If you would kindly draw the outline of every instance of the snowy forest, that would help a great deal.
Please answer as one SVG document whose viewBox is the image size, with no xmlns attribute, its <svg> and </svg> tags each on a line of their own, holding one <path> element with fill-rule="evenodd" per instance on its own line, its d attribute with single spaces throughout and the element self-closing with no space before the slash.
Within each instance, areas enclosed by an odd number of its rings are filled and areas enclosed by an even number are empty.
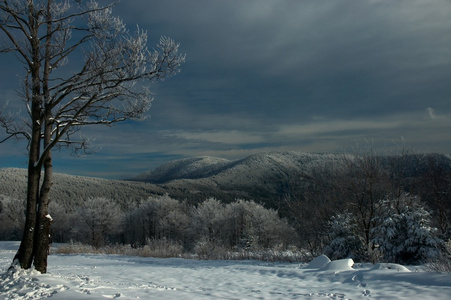
<svg viewBox="0 0 451 300">
<path fill-rule="evenodd" d="M 189 254 L 204 259 L 256 258 L 265 259 L 283 259 L 284 254 L 291 259 L 306 261 L 323 253 L 332 259 L 351 258 L 356 261 L 385 262 L 416 264 L 449 257 L 451 198 L 451 164 L 448 156 L 411 154 L 381 155 L 371 152 L 337 156 L 290 153 L 267 153 L 231 163 L 234 168 L 229 168 L 221 161 L 221 170 L 213 173 L 214 165 L 208 165 L 208 172 L 190 181 L 169 179 L 163 184 L 123 181 L 130 189 L 122 187 L 122 191 L 132 191 L 134 183 L 139 196 L 107 192 L 108 180 L 99 181 L 105 185 L 105 196 L 91 195 L 85 191 L 81 196 L 67 188 L 68 197 L 58 196 L 50 203 L 50 213 L 53 220 L 52 231 L 52 243 L 68 243 L 74 252 L 75 245 L 90 245 L 92 249 L 117 248 L 139 249 L 153 256 L 176 257 Z M 279 166 L 281 174 L 289 172 L 282 165 L 296 165 L 297 172 L 288 179 L 282 176 L 279 182 L 261 180 L 261 190 L 278 187 L 278 194 L 249 198 L 221 199 L 221 195 L 204 197 L 200 194 L 186 192 L 184 198 L 180 190 L 194 191 L 202 181 L 214 176 L 217 182 L 234 179 L 244 185 L 245 180 L 232 171 L 244 162 L 249 163 L 250 169 L 256 170 L 254 178 L 271 172 L 266 169 Z M 3 188 L 0 197 L 0 240 L 20 240 L 24 224 L 24 201 L 14 192 L 21 181 L 10 174 L 10 189 Z M 159 193 L 145 195 L 145 186 L 151 186 Z M 168 188 L 177 181 L 178 190 Z M 182 165 L 187 171 L 186 161 Z"/>
</svg>

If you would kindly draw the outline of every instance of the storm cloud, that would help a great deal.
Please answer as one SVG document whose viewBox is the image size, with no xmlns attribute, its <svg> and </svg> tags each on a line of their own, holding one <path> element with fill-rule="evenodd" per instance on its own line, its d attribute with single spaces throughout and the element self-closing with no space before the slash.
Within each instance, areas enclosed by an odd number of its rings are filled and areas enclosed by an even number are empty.
<svg viewBox="0 0 451 300">
<path fill-rule="evenodd" d="M 150 33 L 149 43 L 156 43 L 161 35 L 171 36 L 188 56 L 180 74 L 153 87 L 156 94 L 149 118 L 142 122 L 131 122 L 115 128 L 91 128 L 87 133 L 97 138 L 96 144 L 102 151 L 76 163 L 67 158 L 59 164 L 60 171 L 108 177 L 132 175 L 151 168 L 166 160 L 188 156 L 209 155 L 233 159 L 262 151 L 293 150 L 327 152 L 343 151 L 361 140 L 372 140 L 378 148 L 390 147 L 397 140 L 403 140 L 417 151 L 450 152 L 451 106 L 451 2 L 406 0 L 395 1 L 347 0 L 328 1 L 316 0 L 234 0 L 222 1 L 200 0 L 135 0 L 121 2 L 115 9 L 116 14 L 122 17 L 130 30 L 135 30 L 135 23 Z M 0 145 L 3 155 L 12 156 L 12 145 Z M 1 83 L 2 93 L 7 93 L 8 85 Z M 89 166 L 99 166 L 95 174 Z M 2 74 L 2 80 L 11 80 Z"/>
</svg>

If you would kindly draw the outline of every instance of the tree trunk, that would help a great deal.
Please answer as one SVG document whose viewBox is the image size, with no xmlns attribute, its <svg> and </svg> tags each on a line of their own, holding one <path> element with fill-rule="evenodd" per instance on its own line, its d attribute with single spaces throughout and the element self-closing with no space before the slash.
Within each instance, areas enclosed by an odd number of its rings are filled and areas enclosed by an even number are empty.
<svg viewBox="0 0 451 300">
<path fill-rule="evenodd" d="M 38 204 L 37 220 L 34 240 L 35 254 L 34 263 L 35 269 L 42 273 L 46 273 L 47 267 L 47 260 L 50 244 L 50 227 L 52 219 L 48 212 L 48 208 L 50 200 L 50 190 L 53 183 L 52 181 L 53 175 L 51 144 L 52 144 L 52 107 L 50 99 L 49 85 L 49 78 L 51 70 L 50 64 L 51 50 L 52 22 L 51 7 L 52 1 L 48 0 L 46 13 L 47 23 L 47 38 L 45 44 L 44 64 L 42 82 L 42 88 L 43 100 L 45 107 L 43 119 L 44 121 L 44 129 L 43 142 L 44 148 L 41 159 L 43 159 L 44 177 L 40 192 Z"/>
<path fill-rule="evenodd" d="M 48 212 L 48 208 L 50 199 L 49 194 L 52 184 L 52 180 L 53 174 L 51 154 L 49 151 L 44 162 L 44 177 L 41 189 L 38 208 L 34 241 L 35 254 L 34 261 L 34 265 L 36 270 L 42 273 L 46 273 L 47 267 L 47 259 L 51 240 L 50 233 L 50 227 L 52 219 Z"/>
<path fill-rule="evenodd" d="M 36 223 L 36 212 L 37 196 L 39 188 L 40 174 L 40 170 L 36 170 L 33 166 L 29 166 L 28 171 L 27 205 L 26 206 L 26 217 L 23 235 L 20 246 L 17 253 L 14 258 L 13 265 L 20 265 L 21 268 L 26 269 L 30 268 L 32 264 L 34 253 L 34 231 Z"/>
<path fill-rule="evenodd" d="M 26 217 L 24 231 L 19 249 L 13 260 L 13 265 L 20 265 L 21 268 L 26 269 L 31 268 L 35 253 L 35 232 L 37 221 L 37 206 L 39 202 L 40 194 L 39 190 L 41 171 L 41 166 L 39 163 L 41 149 L 41 137 L 42 123 L 41 108 L 42 102 L 40 72 L 40 49 L 38 33 L 38 28 L 36 25 L 37 20 L 34 9 L 33 2 L 28 2 L 28 19 L 30 31 L 30 42 L 32 57 L 32 61 L 29 65 L 32 86 L 31 89 L 31 126 L 32 132 L 29 147 L 28 175 L 27 188 L 27 194 Z"/>
<path fill-rule="evenodd" d="M 30 144 L 28 170 L 27 189 L 27 194 L 26 217 L 23 235 L 19 249 L 14 259 L 13 263 L 14 265 L 19 264 L 23 269 L 27 269 L 31 267 L 34 255 L 34 239 L 36 224 L 36 209 L 39 199 L 39 189 L 41 170 L 40 166 L 36 166 L 39 159 L 40 151 L 41 126 L 39 120 L 40 113 L 39 102 L 35 99 L 32 103 L 32 111 L 33 119 L 36 117 L 32 127 L 32 139 Z"/>
</svg>

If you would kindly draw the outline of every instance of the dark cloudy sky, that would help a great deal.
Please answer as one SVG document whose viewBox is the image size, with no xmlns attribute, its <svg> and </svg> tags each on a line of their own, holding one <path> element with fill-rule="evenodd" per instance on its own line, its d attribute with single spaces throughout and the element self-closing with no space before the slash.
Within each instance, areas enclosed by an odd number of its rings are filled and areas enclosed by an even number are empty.
<svg viewBox="0 0 451 300">
<path fill-rule="evenodd" d="M 150 33 L 149 45 L 156 43 L 162 34 L 179 41 L 187 59 L 180 74 L 155 87 L 156 96 L 147 121 L 121 124 L 114 128 L 91 128 L 84 133 L 97 139 L 94 144 L 100 151 L 80 160 L 61 152 L 55 159 L 55 169 L 59 172 L 113 178 L 129 177 L 159 165 L 165 161 L 190 156 L 207 155 L 233 159 L 264 151 L 296 150 L 314 152 L 342 152 L 367 141 L 374 147 L 383 150 L 404 142 L 416 151 L 451 153 L 451 1 L 438 0 L 228 0 L 123 0 L 115 11 L 133 31 L 136 24 Z M 0 144 L 0 166 L 26 166 L 23 144 Z M 7 81 L 19 79 L 2 71 L 0 89 L 4 96 L 15 97 Z M 2 66 L 9 63 L 0 55 Z"/>
</svg>

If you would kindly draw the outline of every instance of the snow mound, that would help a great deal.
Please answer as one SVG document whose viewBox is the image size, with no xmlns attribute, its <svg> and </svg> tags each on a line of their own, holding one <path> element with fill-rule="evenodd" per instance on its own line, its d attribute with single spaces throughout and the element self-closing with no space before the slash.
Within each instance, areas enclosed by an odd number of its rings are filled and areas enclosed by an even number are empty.
<svg viewBox="0 0 451 300">
<path fill-rule="evenodd" d="M 0 299 L 22 299 L 26 300 L 31 299 L 39 299 L 53 297 L 56 293 L 65 291 L 69 289 L 68 287 L 62 284 L 51 285 L 46 283 L 40 282 L 39 278 L 43 278 L 46 276 L 33 269 L 25 270 L 18 267 L 15 267 L 1 275 L 0 286 Z"/>
<path fill-rule="evenodd" d="M 411 272 L 409 269 L 404 266 L 398 264 L 390 263 L 376 263 L 372 269 L 373 270 L 392 270 L 400 272 Z"/>
<path fill-rule="evenodd" d="M 306 267 L 306 268 L 311 269 L 318 269 L 323 268 L 331 262 L 331 261 L 325 254 L 321 255 L 312 260 Z"/>
<path fill-rule="evenodd" d="M 354 261 L 351 259 L 339 259 L 341 260 L 337 260 L 329 262 L 327 265 L 320 269 L 322 271 L 332 271 L 337 272 L 344 271 L 353 270 Z"/>
<path fill-rule="evenodd" d="M 325 255 L 320 255 L 311 261 L 305 268 L 308 269 L 316 269 L 320 271 L 332 271 L 337 272 L 344 271 L 353 270 L 354 262 L 352 259 L 343 259 L 332 261 Z"/>
</svg>

